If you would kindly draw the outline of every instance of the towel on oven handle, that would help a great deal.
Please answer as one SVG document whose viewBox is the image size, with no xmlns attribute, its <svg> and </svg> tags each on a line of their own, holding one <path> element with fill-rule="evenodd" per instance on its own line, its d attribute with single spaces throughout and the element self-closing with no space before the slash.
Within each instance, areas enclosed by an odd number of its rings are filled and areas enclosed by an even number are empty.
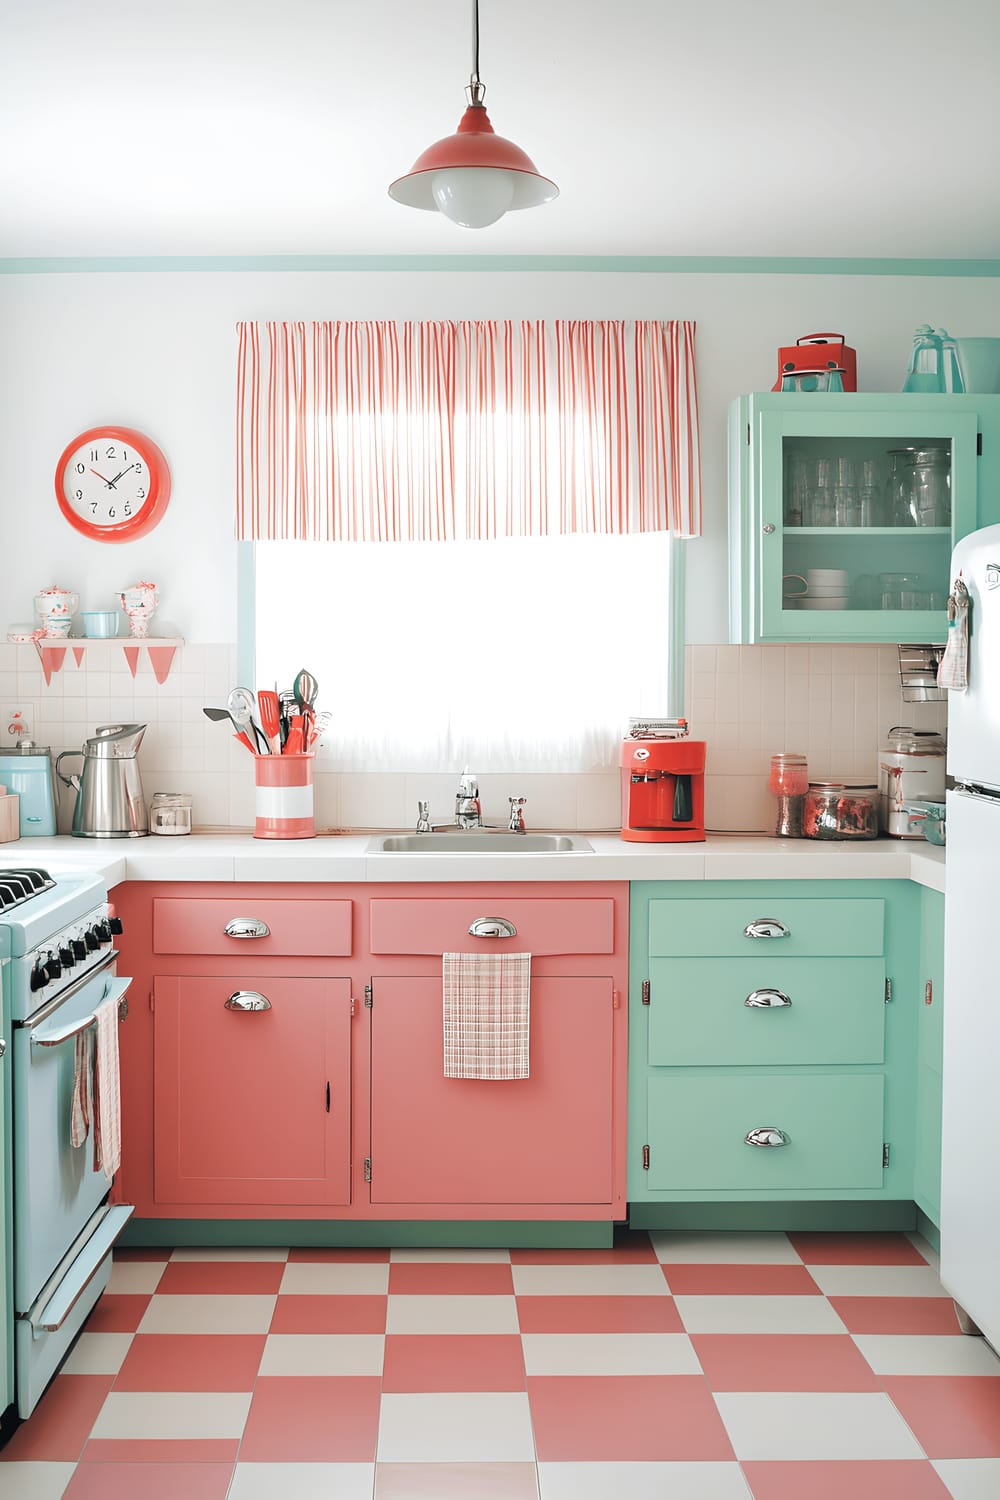
<svg viewBox="0 0 1000 1500">
<path fill-rule="evenodd" d="M 120 1089 L 118 1042 L 118 996 L 110 996 L 94 1009 L 94 1025 L 80 1032 L 75 1040 L 73 1097 L 71 1119 L 71 1140 L 74 1148 L 85 1144 L 93 1124 L 94 1170 L 102 1170 L 110 1182 L 121 1160 Z"/>
</svg>

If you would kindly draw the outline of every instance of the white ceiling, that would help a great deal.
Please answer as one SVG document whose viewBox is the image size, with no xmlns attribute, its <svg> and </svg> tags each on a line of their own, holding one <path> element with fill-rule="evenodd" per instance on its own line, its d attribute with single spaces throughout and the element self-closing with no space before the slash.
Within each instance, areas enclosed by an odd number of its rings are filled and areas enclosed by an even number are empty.
<svg viewBox="0 0 1000 1500">
<path fill-rule="evenodd" d="M 689 0 L 481 0 L 481 71 L 494 128 L 517 142 L 561 189 L 559 200 L 475 232 L 389 201 L 386 189 L 431 141 L 455 131 L 472 62 L 470 0 L 0 0 L 0 257 L 476 254 L 981 258 L 1000 257 L 1000 0 Z"/>
</svg>

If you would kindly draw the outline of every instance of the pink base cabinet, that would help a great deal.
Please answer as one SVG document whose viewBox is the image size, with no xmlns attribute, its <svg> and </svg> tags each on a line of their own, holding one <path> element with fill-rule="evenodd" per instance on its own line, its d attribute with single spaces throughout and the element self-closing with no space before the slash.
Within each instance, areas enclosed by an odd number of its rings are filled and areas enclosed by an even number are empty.
<svg viewBox="0 0 1000 1500">
<path fill-rule="evenodd" d="M 113 892 L 125 929 L 119 944 L 122 970 L 135 976 L 133 1009 L 121 1035 L 124 1153 L 115 1191 L 146 1219 L 541 1220 L 609 1221 L 625 1217 L 628 889 L 624 883 L 388 886 L 135 883 Z M 530 1077 L 500 1082 L 443 1077 L 441 954 L 447 951 L 485 952 L 499 945 L 532 954 Z M 512 938 L 474 937 L 468 930 L 482 916 L 504 916 L 517 930 Z"/>
</svg>

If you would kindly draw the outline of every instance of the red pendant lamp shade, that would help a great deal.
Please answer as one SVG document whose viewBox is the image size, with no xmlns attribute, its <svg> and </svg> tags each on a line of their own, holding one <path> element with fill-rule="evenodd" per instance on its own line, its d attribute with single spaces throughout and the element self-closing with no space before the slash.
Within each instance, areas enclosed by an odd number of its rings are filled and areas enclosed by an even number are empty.
<svg viewBox="0 0 1000 1500">
<path fill-rule="evenodd" d="M 530 157 L 511 141 L 495 134 L 483 102 L 485 91 L 478 74 L 478 0 L 473 1 L 474 70 L 467 91 L 469 103 L 455 133 L 434 143 L 419 156 L 409 173 L 390 184 L 389 197 L 407 206 L 442 213 L 464 227 L 480 228 L 496 221 L 507 211 L 534 207 L 558 197 L 556 183 L 540 175 Z"/>
</svg>

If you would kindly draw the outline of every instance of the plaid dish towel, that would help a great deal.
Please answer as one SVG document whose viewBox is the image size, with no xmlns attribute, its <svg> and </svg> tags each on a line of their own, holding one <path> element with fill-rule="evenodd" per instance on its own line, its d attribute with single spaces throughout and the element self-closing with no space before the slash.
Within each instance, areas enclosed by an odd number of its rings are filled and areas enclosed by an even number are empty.
<svg viewBox="0 0 1000 1500">
<path fill-rule="evenodd" d="M 529 1078 L 530 953 L 474 954 L 446 952 L 443 956 L 444 1077 L 501 1080 Z"/>
<path fill-rule="evenodd" d="M 953 692 L 966 691 L 968 686 L 969 632 L 970 595 L 960 577 L 954 581 L 951 594 L 948 601 L 948 622 L 949 626 L 945 650 L 939 665 L 937 679 L 939 686 Z"/>
<path fill-rule="evenodd" d="M 71 1144 L 75 1148 L 82 1146 L 88 1138 L 93 1112 L 93 1097 L 92 1093 L 93 1077 L 94 1031 L 91 1026 L 76 1035 L 74 1046 L 74 1072 L 71 1117 Z"/>
</svg>

